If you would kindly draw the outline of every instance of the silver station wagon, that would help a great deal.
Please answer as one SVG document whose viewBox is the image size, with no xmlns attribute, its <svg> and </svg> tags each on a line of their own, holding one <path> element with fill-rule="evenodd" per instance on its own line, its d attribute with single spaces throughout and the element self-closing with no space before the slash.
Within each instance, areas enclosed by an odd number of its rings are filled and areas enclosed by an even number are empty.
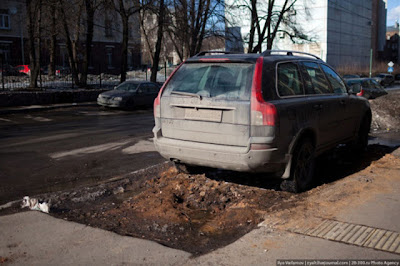
<svg viewBox="0 0 400 266">
<path fill-rule="evenodd" d="M 202 166 L 240 171 L 257 172 L 272 172 L 283 178 L 281 188 L 288 191 L 299 192 L 307 189 L 311 182 L 314 173 L 315 157 L 341 143 L 351 143 L 360 150 L 366 148 L 371 120 L 371 111 L 367 100 L 349 93 L 345 83 L 333 69 L 316 56 L 293 51 L 268 51 L 261 54 L 232 54 L 224 52 L 202 52 L 186 61 L 177 68 L 164 85 L 154 103 L 155 126 L 153 130 L 155 147 L 162 156 L 174 162 L 179 169 L 189 171 L 196 166 Z"/>
</svg>

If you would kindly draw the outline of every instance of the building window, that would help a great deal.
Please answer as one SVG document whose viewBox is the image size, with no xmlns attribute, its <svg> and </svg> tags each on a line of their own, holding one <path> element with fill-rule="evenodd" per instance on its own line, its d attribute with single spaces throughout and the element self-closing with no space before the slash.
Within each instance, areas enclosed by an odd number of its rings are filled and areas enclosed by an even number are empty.
<svg viewBox="0 0 400 266">
<path fill-rule="evenodd" d="M 108 18 L 106 18 L 105 21 L 105 37 L 112 37 L 112 29 L 111 25 L 112 23 L 110 19 Z"/>
<path fill-rule="evenodd" d="M 3 55 L 4 63 L 10 63 L 11 59 L 10 54 L 11 56 L 11 51 L 10 44 L 8 44 L 0 43 L 0 56 Z"/>
<path fill-rule="evenodd" d="M 10 17 L 7 10 L 3 9 L 0 9 L 0 29 L 10 29 Z"/>
<path fill-rule="evenodd" d="M 68 67 L 69 65 L 68 57 L 68 53 L 65 45 L 60 45 L 60 49 L 61 65 L 64 67 Z"/>
<path fill-rule="evenodd" d="M 107 66 L 108 68 L 112 68 L 113 66 L 113 48 L 111 47 L 107 47 L 106 50 L 106 56 Z"/>
</svg>

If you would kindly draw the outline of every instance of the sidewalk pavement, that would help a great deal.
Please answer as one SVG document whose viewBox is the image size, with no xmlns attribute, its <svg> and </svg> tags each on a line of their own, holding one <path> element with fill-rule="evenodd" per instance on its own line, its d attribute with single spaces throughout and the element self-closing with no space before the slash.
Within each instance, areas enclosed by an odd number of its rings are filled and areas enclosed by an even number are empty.
<svg viewBox="0 0 400 266">
<path fill-rule="evenodd" d="M 60 104 L 42 105 L 19 106 L 11 107 L 0 107 L 0 115 L 16 113 L 31 112 L 49 110 L 55 109 L 68 108 L 74 107 L 93 106 L 97 106 L 97 102 L 84 102 L 80 103 L 64 103 Z"/>
<path fill-rule="evenodd" d="M 104 264 L 121 265 L 125 264 L 134 265 L 276 265 L 276 259 L 329 259 L 336 260 L 340 259 L 373 260 L 396 260 L 400 263 L 400 248 L 399 238 L 400 222 L 400 167 L 391 170 L 395 175 L 391 191 L 380 191 L 360 205 L 350 202 L 334 216 L 337 221 L 370 227 L 378 233 L 383 229 L 392 231 L 391 235 L 392 239 L 397 239 L 390 245 L 394 248 L 394 252 L 381 251 L 376 249 L 348 244 L 277 229 L 268 225 L 268 221 L 261 223 L 259 228 L 252 231 L 229 245 L 199 257 L 192 257 L 190 253 L 166 247 L 151 241 L 131 237 L 121 236 L 114 233 L 76 223 L 54 218 L 48 215 L 34 211 L 29 211 L 0 217 L 0 262 L 22 265 L 95 265 Z M 400 157 L 400 148 L 395 153 Z"/>
</svg>

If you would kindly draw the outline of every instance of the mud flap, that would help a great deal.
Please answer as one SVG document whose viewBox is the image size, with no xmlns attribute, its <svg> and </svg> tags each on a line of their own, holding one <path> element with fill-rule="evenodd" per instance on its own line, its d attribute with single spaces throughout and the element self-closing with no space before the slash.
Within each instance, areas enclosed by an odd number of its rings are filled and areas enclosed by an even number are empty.
<svg viewBox="0 0 400 266">
<path fill-rule="evenodd" d="M 291 167 L 292 159 L 292 155 L 290 154 L 286 154 L 286 160 L 287 162 L 284 173 L 283 174 L 281 177 L 283 179 L 288 179 L 290 177 Z"/>
</svg>

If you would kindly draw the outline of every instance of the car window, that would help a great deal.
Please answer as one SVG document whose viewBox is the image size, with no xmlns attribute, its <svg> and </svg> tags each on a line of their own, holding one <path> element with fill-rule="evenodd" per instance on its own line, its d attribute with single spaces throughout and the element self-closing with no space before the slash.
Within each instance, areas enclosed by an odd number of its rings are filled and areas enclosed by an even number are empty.
<svg viewBox="0 0 400 266">
<path fill-rule="evenodd" d="M 157 85 L 153 84 L 149 84 L 149 93 L 158 93 L 159 89 Z"/>
<path fill-rule="evenodd" d="M 148 93 L 149 88 L 148 85 L 149 84 L 141 84 L 137 91 L 137 92 L 141 94 L 145 94 Z"/>
<path fill-rule="evenodd" d="M 208 97 L 237 100 L 250 100 L 250 90 L 253 72 L 254 68 L 254 64 L 244 63 L 204 63 L 186 63 L 173 75 L 165 88 L 166 95 L 170 95 L 172 91 L 198 94 L 204 97 Z"/>
<path fill-rule="evenodd" d="M 329 67 L 325 65 L 321 64 L 321 66 L 327 77 L 330 83 L 334 93 L 339 94 L 347 93 L 347 91 L 345 85 L 337 73 Z"/>
<path fill-rule="evenodd" d="M 299 71 L 297 65 L 293 63 L 282 63 L 278 64 L 277 71 L 277 84 L 278 92 L 280 96 L 287 96 L 304 95 L 304 92 L 301 80 Z"/>
<path fill-rule="evenodd" d="M 370 80 L 374 87 L 376 88 L 383 89 L 383 88 L 377 81 L 372 79 L 373 80 Z"/>
<path fill-rule="evenodd" d="M 327 94 L 331 93 L 331 91 L 327 80 L 326 79 L 324 74 L 317 63 L 309 62 L 303 62 L 304 67 L 309 76 L 310 76 L 314 91 L 313 93 L 316 94 Z"/>
<path fill-rule="evenodd" d="M 120 90 L 128 91 L 132 92 L 137 90 L 138 84 L 126 82 L 121 84 L 115 89 Z"/>
<path fill-rule="evenodd" d="M 366 80 L 361 83 L 361 84 L 363 88 L 372 88 L 372 87 L 369 81 L 367 80 Z"/>
</svg>

